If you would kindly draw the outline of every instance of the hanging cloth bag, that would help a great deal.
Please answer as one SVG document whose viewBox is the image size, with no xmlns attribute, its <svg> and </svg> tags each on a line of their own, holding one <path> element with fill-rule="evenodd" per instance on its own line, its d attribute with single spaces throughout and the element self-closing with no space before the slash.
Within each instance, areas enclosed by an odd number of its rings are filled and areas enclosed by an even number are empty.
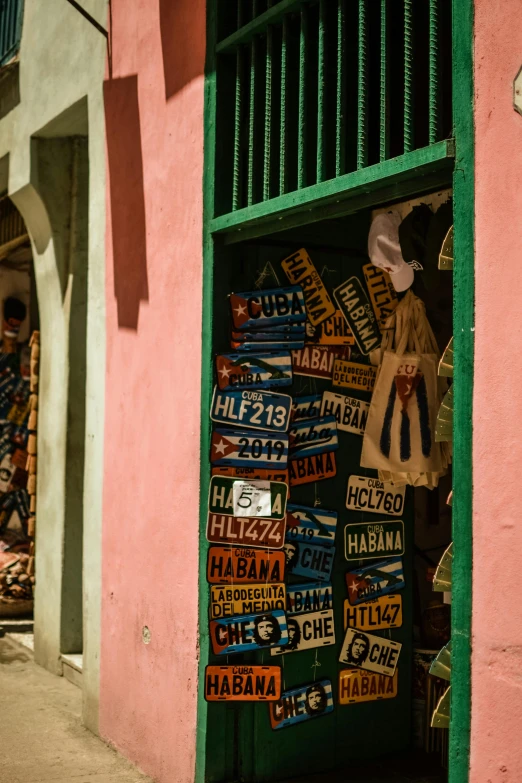
<svg viewBox="0 0 522 783">
<path fill-rule="evenodd" d="M 437 344 L 426 316 L 424 304 L 409 290 L 386 323 L 380 353 L 381 358 L 364 435 L 361 462 L 362 466 L 397 475 L 401 483 L 437 485 L 438 475 L 446 471 L 447 460 L 435 438 L 435 426 L 441 398 L 438 386 L 437 370 L 439 355 Z M 422 474 L 436 474 L 429 477 Z"/>
</svg>

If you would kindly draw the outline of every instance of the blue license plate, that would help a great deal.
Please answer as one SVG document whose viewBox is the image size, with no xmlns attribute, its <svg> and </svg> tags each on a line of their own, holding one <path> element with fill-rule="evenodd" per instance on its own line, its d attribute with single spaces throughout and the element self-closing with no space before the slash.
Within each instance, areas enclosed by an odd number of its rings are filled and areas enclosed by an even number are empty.
<svg viewBox="0 0 522 783">
<path fill-rule="evenodd" d="M 255 433 L 244 430 L 217 429 L 212 433 L 211 448 L 211 461 L 212 465 L 237 466 L 248 465 L 266 468 L 277 466 L 286 469 L 288 457 L 288 438 L 287 434 Z"/>
<path fill-rule="evenodd" d="M 290 540 L 286 536 L 284 548 L 286 563 L 286 572 L 309 579 L 324 582 L 330 581 L 335 553 L 335 547 L 326 547 Z"/>
<path fill-rule="evenodd" d="M 287 615 L 302 614 L 312 612 L 328 610 L 333 608 L 333 600 L 332 585 L 329 583 L 314 582 L 316 583 L 308 583 L 287 585 L 286 593 L 287 603 Z"/>
<path fill-rule="evenodd" d="M 303 291 L 300 286 L 290 286 L 284 288 L 250 291 L 230 294 L 230 303 L 234 328 L 239 330 L 252 329 L 264 329 L 268 327 L 292 323 L 306 323 L 306 311 Z"/>
<path fill-rule="evenodd" d="M 346 581 L 349 603 L 355 605 L 395 592 L 405 587 L 402 558 L 396 557 L 351 571 L 346 573 Z"/>
<path fill-rule="evenodd" d="M 210 622 L 210 634 L 214 655 L 226 655 L 234 653 L 243 653 L 288 644 L 288 636 L 286 615 L 283 610 L 272 610 L 261 614 L 252 614 L 221 618 Z"/>
<path fill-rule="evenodd" d="M 307 456 L 333 451 L 338 448 L 337 424 L 334 416 L 328 416 L 322 418 L 292 423 L 289 430 L 289 434 L 290 454 L 292 458 Z"/>
<path fill-rule="evenodd" d="M 273 341 L 260 343 L 253 341 L 237 341 L 231 340 L 231 348 L 235 351 L 241 352 L 242 351 L 247 353 L 252 352 L 258 352 L 261 348 L 264 350 L 278 352 L 290 350 L 298 350 L 304 347 L 304 340 L 280 341 Z"/>
<path fill-rule="evenodd" d="M 313 508 L 292 504 L 287 504 L 287 525 L 286 540 L 292 542 L 304 542 L 318 544 L 324 546 L 334 546 L 335 538 L 337 523 L 337 512 L 329 511 L 318 508 Z"/>
<path fill-rule="evenodd" d="M 322 399 L 320 394 L 316 394 L 314 395 L 298 396 L 293 398 L 291 417 L 291 421 L 299 422 L 320 417 L 320 408 L 321 410 Z"/>
<path fill-rule="evenodd" d="M 269 388 L 291 385 L 293 379 L 291 354 L 287 352 L 277 354 L 263 353 L 243 353 L 221 354 L 216 357 L 216 366 L 219 390 L 227 390 Z"/>
<path fill-rule="evenodd" d="M 232 341 L 247 342 L 267 342 L 280 341 L 305 340 L 305 326 L 298 324 L 288 324 L 282 326 L 269 328 L 258 331 L 247 330 L 243 331 L 233 330 L 231 336 Z"/>
<path fill-rule="evenodd" d="M 293 399 L 288 395 L 273 393 L 260 390 L 243 390 L 224 392 L 215 387 L 211 410 L 211 419 L 217 423 L 251 429 L 256 429 L 279 432 L 287 432 Z"/>
<path fill-rule="evenodd" d="M 332 713 L 334 706 L 332 685 L 330 680 L 325 679 L 306 685 L 302 685 L 283 692 L 281 699 L 269 704 L 271 728 L 277 730 Z"/>
</svg>

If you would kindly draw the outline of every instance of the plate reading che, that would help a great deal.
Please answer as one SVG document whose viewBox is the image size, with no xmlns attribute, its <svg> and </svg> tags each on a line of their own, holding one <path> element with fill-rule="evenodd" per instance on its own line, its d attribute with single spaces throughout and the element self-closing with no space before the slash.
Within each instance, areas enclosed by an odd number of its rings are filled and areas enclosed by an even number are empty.
<svg viewBox="0 0 522 783">
<path fill-rule="evenodd" d="M 405 487 L 395 487 L 391 484 L 384 483 L 377 479 L 351 475 L 348 482 L 346 504 L 347 509 L 394 516 L 401 516 L 404 508 L 405 492 Z"/>
<path fill-rule="evenodd" d="M 366 670 L 391 677 L 395 672 L 399 655 L 402 645 L 398 642 L 371 634 L 349 627 L 346 632 L 339 659 L 340 662 Z"/>
<path fill-rule="evenodd" d="M 213 653 L 217 655 L 227 655 L 235 653 L 243 653 L 270 648 L 288 643 L 288 632 L 285 612 L 281 610 L 274 610 L 264 613 L 252 614 L 230 617 L 226 617 L 210 621 L 209 627 Z"/>
<path fill-rule="evenodd" d="M 271 648 L 272 656 L 332 645 L 335 644 L 335 634 L 333 609 L 293 616 L 287 619 L 287 624 L 289 640 L 285 646 Z"/>
<path fill-rule="evenodd" d="M 331 681 L 326 679 L 306 685 L 298 686 L 284 692 L 280 700 L 270 704 L 270 720 L 272 729 L 277 730 L 305 721 L 323 716 L 333 711 L 334 705 Z"/>
<path fill-rule="evenodd" d="M 326 547 L 300 542 L 289 540 L 287 535 L 285 539 L 284 549 L 286 560 L 286 568 L 288 573 L 310 579 L 325 582 L 330 581 L 335 553 L 335 547 Z"/>
<path fill-rule="evenodd" d="M 209 495 L 209 509 L 211 513 L 233 516 L 248 516 L 244 513 L 246 504 L 239 514 L 234 513 L 234 488 L 237 483 L 242 489 L 237 491 L 243 493 L 245 485 L 252 485 L 255 491 L 260 484 L 263 492 L 269 483 L 271 498 L 271 505 L 266 517 L 276 519 L 284 519 L 285 515 L 288 492 L 288 486 L 282 482 L 272 481 L 268 482 L 255 480 L 247 481 L 219 475 L 213 475 L 210 482 Z M 254 514 L 254 516 L 260 517 L 264 515 Z"/>
<path fill-rule="evenodd" d="M 337 429 L 343 431 L 359 435 L 363 435 L 365 430 L 370 404 L 364 401 L 325 390 L 322 397 L 321 410 L 320 416 L 335 416 L 337 424 Z"/>
<path fill-rule="evenodd" d="M 345 525 L 345 557 L 347 561 L 355 561 L 399 556 L 404 554 L 405 545 L 404 538 L 404 525 L 402 520 L 385 521 L 383 521 Z"/>
</svg>

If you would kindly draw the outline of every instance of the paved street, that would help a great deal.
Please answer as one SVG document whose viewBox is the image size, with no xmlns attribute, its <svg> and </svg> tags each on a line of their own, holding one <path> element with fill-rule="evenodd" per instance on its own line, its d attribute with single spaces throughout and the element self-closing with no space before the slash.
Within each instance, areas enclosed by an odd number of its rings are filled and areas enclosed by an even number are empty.
<svg viewBox="0 0 522 783">
<path fill-rule="evenodd" d="M 143 775 L 80 724 L 81 690 L 61 677 L 56 677 L 33 663 L 31 653 L 16 645 L 5 637 L 0 642 L 0 698 L 2 719 L 0 725 L 0 780 L 12 783 L 151 783 L 150 779 Z"/>
</svg>

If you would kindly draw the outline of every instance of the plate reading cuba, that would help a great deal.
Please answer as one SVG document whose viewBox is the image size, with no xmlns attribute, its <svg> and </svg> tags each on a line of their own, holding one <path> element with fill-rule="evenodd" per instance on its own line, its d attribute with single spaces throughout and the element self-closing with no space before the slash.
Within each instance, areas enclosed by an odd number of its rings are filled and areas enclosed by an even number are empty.
<svg viewBox="0 0 522 783">
<path fill-rule="evenodd" d="M 394 675 L 402 645 L 398 642 L 371 634 L 349 627 L 346 631 L 345 637 L 339 658 L 339 662 L 390 677 Z"/>
<path fill-rule="evenodd" d="M 404 588 L 405 584 L 402 560 L 400 556 L 388 560 L 372 563 L 346 573 L 346 582 L 349 602 L 354 605 L 395 592 Z"/>
<path fill-rule="evenodd" d="M 211 621 L 209 626 L 213 652 L 217 655 L 225 655 L 249 652 L 260 649 L 268 649 L 277 645 L 285 645 L 288 641 L 288 632 L 285 612 L 281 610 L 275 610 L 264 613 L 253 614 L 231 617 L 227 617 Z"/>
<path fill-rule="evenodd" d="M 346 503 L 346 508 L 357 511 L 365 511 L 370 513 L 385 514 L 392 516 L 399 516 L 403 513 L 405 497 L 405 487 L 395 487 L 388 483 L 384 483 L 377 479 L 351 475 L 348 481 Z"/>
<path fill-rule="evenodd" d="M 297 457 L 307 456 L 336 450 L 338 447 L 338 442 L 337 429 L 335 417 L 331 416 L 307 421 L 291 423 L 289 431 L 289 445 L 290 455 L 293 459 Z"/>
<path fill-rule="evenodd" d="M 292 406 L 292 398 L 288 395 L 279 394 L 260 390 L 241 390 L 224 392 L 215 387 L 211 409 L 211 419 L 218 423 L 241 428 L 281 432 L 285 432 L 288 428 Z"/>
<path fill-rule="evenodd" d="M 401 556 L 404 552 L 404 525 L 402 520 L 395 520 L 370 523 L 359 523 L 345 526 L 345 557 L 347 561 L 355 561 L 371 559 L 382 559 L 386 557 Z"/>
<path fill-rule="evenodd" d="M 217 465 L 232 466 L 237 465 L 250 465 L 262 468 L 268 468 L 278 465 L 286 469 L 288 457 L 288 435 L 281 433 L 275 434 L 264 432 L 253 433 L 247 430 L 216 429 L 212 434 L 211 445 L 211 462 Z"/>
<path fill-rule="evenodd" d="M 319 418 L 321 405 L 321 395 L 317 394 L 313 395 L 297 396 L 292 399 L 291 421 L 299 422 L 300 421 Z"/>
<path fill-rule="evenodd" d="M 334 416 L 337 423 L 337 429 L 346 432 L 359 435 L 363 435 L 365 430 L 370 404 L 364 401 L 332 392 L 327 391 L 323 393 L 321 407 L 321 416 Z"/>
<path fill-rule="evenodd" d="M 333 609 L 300 615 L 295 615 L 287 619 L 288 634 L 289 638 L 287 645 L 271 648 L 272 656 L 332 645 L 335 644 L 335 635 Z"/>
<path fill-rule="evenodd" d="M 243 517 L 252 516 L 276 519 L 284 519 L 286 510 L 288 487 L 285 483 L 273 481 L 250 480 L 246 481 L 226 476 L 213 475 L 210 482 L 209 495 L 209 509 L 211 513 Z M 270 497 L 270 504 L 266 514 L 257 513 L 260 503 L 255 501 L 259 498 L 264 499 L 260 508 L 266 508 L 267 487 L 269 487 Z"/>
<path fill-rule="evenodd" d="M 337 522 L 337 512 L 292 504 L 287 504 L 287 522 L 286 541 L 301 541 L 318 544 L 324 546 L 334 545 Z"/>
<path fill-rule="evenodd" d="M 219 389 L 227 391 L 244 388 L 253 389 L 268 388 L 291 385 L 293 380 L 292 373 L 292 363 L 291 354 L 287 352 L 273 354 L 265 352 L 257 353 L 239 353 L 221 354 L 216 357 L 216 369 Z"/>
<path fill-rule="evenodd" d="M 257 329 L 294 323 L 304 323 L 306 319 L 306 311 L 303 291 L 300 286 L 295 285 L 283 288 L 260 290 L 234 293 L 229 296 L 234 328 L 238 330 Z"/>
<path fill-rule="evenodd" d="M 333 711 L 334 705 L 331 681 L 326 679 L 309 684 L 298 686 L 284 692 L 280 700 L 270 704 L 270 720 L 272 729 L 278 730 L 309 720 L 321 717 Z"/>
<path fill-rule="evenodd" d="M 259 665 L 251 666 L 207 666 L 205 670 L 205 699 L 210 702 L 221 701 L 273 701 L 281 699 L 282 675 L 280 667 Z"/>
<path fill-rule="evenodd" d="M 297 584 L 287 585 L 286 596 L 287 594 L 287 615 L 302 614 L 310 612 L 314 612 L 328 610 L 333 607 L 333 598 L 332 585 L 329 583 L 325 584 L 320 582 L 314 583 Z"/>
</svg>

